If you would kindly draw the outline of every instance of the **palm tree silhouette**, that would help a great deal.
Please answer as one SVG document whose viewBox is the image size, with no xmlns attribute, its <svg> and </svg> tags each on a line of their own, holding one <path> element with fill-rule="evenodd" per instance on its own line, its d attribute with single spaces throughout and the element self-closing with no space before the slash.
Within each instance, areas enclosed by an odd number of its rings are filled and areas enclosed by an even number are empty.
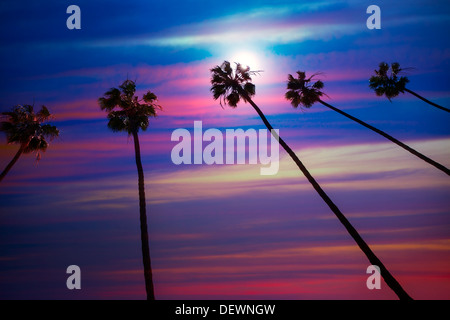
<svg viewBox="0 0 450 320">
<path fill-rule="evenodd" d="M 11 161 L 0 175 L 0 183 L 17 161 L 21 155 L 33 152 L 37 152 L 37 160 L 40 160 L 40 151 L 45 152 L 49 145 L 48 139 L 52 140 L 59 135 L 59 130 L 54 126 L 44 123 L 48 121 L 52 116 L 47 108 L 43 105 L 37 113 L 34 112 L 34 107 L 30 105 L 17 105 L 9 112 L 3 112 L 2 115 L 6 117 L 7 121 L 0 122 L 0 131 L 5 132 L 7 137 L 8 144 L 15 143 L 21 146 Z"/>
<path fill-rule="evenodd" d="M 309 108 L 316 102 L 318 102 L 327 107 L 352 120 L 377 133 L 426 162 L 449 175 L 450 175 L 450 170 L 441 164 L 431 159 L 381 130 L 376 128 L 357 118 L 356 118 L 341 110 L 332 106 L 320 99 L 324 94 L 322 90 L 324 86 L 323 82 L 319 80 L 313 83 L 312 84 L 313 78 L 318 74 L 314 74 L 307 79 L 304 71 L 297 71 L 297 78 L 296 78 L 290 74 L 288 76 L 287 91 L 285 95 L 286 99 L 291 101 L 292 106 L 296 108 L 300 105 Z"/>
<path fill-rule="evenodd" d="M 220 99 L 220 104 L 228 105 L 235 108 L 240 101 L 248 102 L 253 107 L 267 127 L 293 160 L 308 180 L 319 195 L 326 203 L 366 255 L 371 263 L 379 267 L 382 275 L 386 282 L 394 291 L 400 299 L 411 299 L 411 298 L 392 275 L 388 271 L 377 257 L 371 250 L 356 230 L 317 182 L 294 152 L 281 137 L 278 136 L 269 122 L 263 113 L 250 97 L 255 96 L 255 85 L 251 83 L 251 76 L 257 72 L 251 72 L 249 67 L 243 68 L 240 64 L 236 64 L 236 69 L 233 71 L 228 61 L 224 61 L 221 66 L 217 66 L 211 69 L 212 74 L 211 83 L 212 84 L 211 91 L 215 100 Z"/>
<path fill-rule="evenodd" d="M 371 76 L 369 83 L 369 87 L 374 90 L 377 96 L 381 96 L 385 95 L 391 102 L 391 99 L 397 96 L 401 93 L 408 92 L 413 95 L 425 102 L 435 107 L 445 111 L 450 112 L 450 109 L 444 107 L 432 102 L 416 93 L 412 91 L 405 87 L 409 80 L 407 77 L 398 75 L 405 69 L 401 69 L 399 63 L 392 63 L 390 67 L 386 62 L 381 62 L 379 65 L 379 69 L 375 70 L 375 75 Z M 390 75 L 388 74 L 390 70 Z"/>
<path fill-rule="evenodd" d="M 106 92 L 103 97 L 98 99 L 101 109 L 108 112 L 108 127 L 114 132 L 125 132 L 133 136 L 135 151 L 135 157 L 138 174 L 141 240 L 145 283 L 147 300 L 155 300 L 151 264 L 147 224 L 144 176 L 141 158 L 138 134 L 140 129 L 144 131 L 148 128 L 149 122 L 149 117 L 157 117 L 157 109 L 162 109 L 157 103 L 157 96 L 149 90 L 140 101 L 136 95 L 135 97 L 136 86 L 134 82 L 130 80 L 126 80 L 117 88 L 113 88 Z"/>
</svg>

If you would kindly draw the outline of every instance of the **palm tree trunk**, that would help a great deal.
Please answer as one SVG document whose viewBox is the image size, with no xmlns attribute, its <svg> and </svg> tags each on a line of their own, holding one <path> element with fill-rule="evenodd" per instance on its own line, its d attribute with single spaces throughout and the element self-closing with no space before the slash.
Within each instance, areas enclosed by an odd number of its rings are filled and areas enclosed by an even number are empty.
<svg viewBox="0 0 450 320">
<path fill-rule="evenodd" d="M 391 275 L 387 269 L 382 263 L 378 257 L 374 254 L 370 248 L 340 210 L 329 197 L 309 172 L 297 156 L 281 137 L 275 136 L 275 131 L 259 108 L 243 90 L 241 93 L 257 112 L 266 126 L 279 141 L 280 145 L 284 148 L 320 196 L 333 212 L 366 256 L 372 265 L 376 265 L 380 268 L 380 272 L 387 285 L 395 292 L 400 299 L 408 300 L 412 300 L 412 299 L 401 286 L 395 278 Z"/>
<path fill-rule="evenodd" d="M 141 160 L 140 149 L 139 141 L 137 132 L 134 132 L 133 135 L 135 150 L 135 155 L 138 174 L 139 197 L 140 217 L 141 240 L 142 246 L 142 251 L 144 270 L 145 286 L 146 288 L 147 300 L 155 300 L 154 290 L 153 285 L 151 263 L 150 257 L 149 240 L 147 226 L 146 206 L 144 176 L 142 164 Z"/>
<path fill-rule="evenodd" d="M 23 143 L 20 147 L 18 151 L 11 161 L 0 175 L 0 183 L 3 179 L 14 165 L 17 161 L 25 149 L 27 144 L 25 143 Z"/>
<path fill-rule="evenodd" d="M 420 99 L 429 104 L 435 107 L 445 111 L 450 112 L 450 109 L 443 107 L 437 104 L 432 102 L 416 93 L 406 88 L 404 88 L 404 91 L 406 91 Z"/>
<path fill-rule="evenodd" d="M 319 99 L 318 102 L 329 108 L 354 121 L 375 132 L 381 135 L 392 142 L 428 163 L 450 176 L 450 170 L 441 164 L 427 157 L 421 153 L 412 148 L 396 139 L 388 134 L 354 117 L 339 109 L 334 107 L 327 103 Z"/>
</svg>

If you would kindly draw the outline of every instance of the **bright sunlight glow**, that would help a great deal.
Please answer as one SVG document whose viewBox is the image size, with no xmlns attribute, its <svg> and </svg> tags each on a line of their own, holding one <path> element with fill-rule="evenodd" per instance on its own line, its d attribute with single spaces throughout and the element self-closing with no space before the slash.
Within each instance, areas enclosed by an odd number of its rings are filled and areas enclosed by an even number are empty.
<svg viewBox="0 0 450 320">
<path fill-rule="evenodd" d="M 232 63 L 239 63 L 243 66 L 245 67 L 249 66 L 252 70 L 257 70 L 261 68 L 261 60 L 256 53 L 254 53 L 250 51 L 240 51 L 232 54 L 230 60 L 228 60 Z"/>
</svg>

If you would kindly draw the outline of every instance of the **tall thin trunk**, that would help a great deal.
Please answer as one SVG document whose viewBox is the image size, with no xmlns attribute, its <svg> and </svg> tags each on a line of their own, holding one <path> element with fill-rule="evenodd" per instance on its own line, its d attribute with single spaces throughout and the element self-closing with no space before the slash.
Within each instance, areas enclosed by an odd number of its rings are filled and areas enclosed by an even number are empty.
<svg viewBox="0 0 450 320">
<path fill-rule="evenodd" d="M 329 197 L 309 172 L 297 156 L 281 137 L 273 135 L 278 139 L 280 144 L 286 151 L 297 165 L 302 172 L 320 196 L 333 212 L 366 256 L 372 265 L 376 265 L 380 268 L 380 272 L 387 285 L 395 292 L 400 299 L 408 300 L 412 299 L 401 286 L 398 282 L 389 272 L 380 260 L 372 251 L 356 230 L 347 219 L 344 215 Z M 243 90 L 241 93 L 257 112 L 268 129 L 274 134 L 273 128 L 257 105 L 256 105 Z"/>
<path fill-rule="evenodd" d="M 430 101 L 427 99 L 412 91 L 406 88 L 404 88 L 404 91 L 408 92 L 413 95 L 427 103 L 435 107 L 445 111 L 450 112 L 450 109 L 446 108 L 435 103 Z"/>
<path fill-rule="evenodd" d="M 0 175 L 0 183 L 14 165 L 25 150 L 27 144 L 25 143 L 23 143 L 11 161 Z"/>
<path fill-rule="evenodd" d="M 146 206 L 145 193 L 144 174 L 141 160 L 139 140 L 137 132 L 134 132 L 133 135 L 135 150 L 135 155 L 138 174 L 139 197 L 140 219 L 141 239 L 142 247 L 142 251 L 144 270 L 145 286 L 146 288 L 147 300 L 155 300 L 154 289 L 153 285 L 151 264 L 148 233 L 147 226 Z"/>
<path fill-rule="evenodd" d="M 409 152 L 442 171 L 448 175 L 450 175 L 450 170 L 441 164 L 427 157 L 421 153 L 412 148 L 396 139 L 388 134 L 354 117 L 339 109 L 334 107 L 327 103 L 319 99 L 318 101 L 325 106 L 356 122 L 373 131 L 381 135 L 392 142 Z"/>
</svg>

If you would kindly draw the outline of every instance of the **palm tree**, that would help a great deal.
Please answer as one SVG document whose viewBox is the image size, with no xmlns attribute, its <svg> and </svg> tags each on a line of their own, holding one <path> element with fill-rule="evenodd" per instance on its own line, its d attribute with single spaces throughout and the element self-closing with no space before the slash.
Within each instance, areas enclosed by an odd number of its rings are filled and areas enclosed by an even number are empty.
<svg viewBox="0 0 450 320">
<path fill-rule="evenodd" d="M 37 160 L 40 160 L 41 155 L 40 152 L 45 152 L 49 145 L 48 139 L 52 140 L 59 135 L 59 131 L 56 127 L 49 124 L 45 124 L 52 116 L 49 111 L 45 106 L 42 106 L 39 112 L 35 113 L 32 105 L 17 105 L 9 112 L 3 112 L 2 115 L 8 120 L 0 122 L 0 130 L 6 133 L 7 139 L 7 143 L 11 144 L 14 143 L 20 145 L 19 149 L 11 161 L 0 175 L 0 183 L 17 161 L 21 155 L 33 152 L 37 152 Z"/>
<path fill-rule="evenodd" d="M 147 225 L 144 174 L 141 159 L 140 148 L 138 134 L 139 130 L 145 131 L 149 125 L 149 117 L 157 117 L 157 109 L 162 109 L 157 103 L 157 96 L 150 91 L 144 94 L 142 99 L 139 100 L 137 96 L 135 96 L 136 86 L 134 82 L 130 80 L 126 80 L 117 88 L 113 88 L 106 92 L 98 101 L 101 109 L 108 112 L 108 127 L 114 132 L 126 132 L 133 137 L 135 150 L 135 157 L 138 174 L 139 204 L 140 210 L 140 219 L 141 241 L 144 270 L 144 275 L 147 298 L 147 300 L 155 300 L 151 264 Z"/>
<path fill-rule="evenodd" d="M 240 100 L 247 102 L 254 108 L 266 126 L 293 160 L 308 180 L 319 195 L 326 203 L 353 238 L 369 259 L 372 264 L 380 267 L 381 273 L 387 283 L 394 291 L 400 299 L 412 299 L 396 280 L 388 271 L 376 256 L 347 219 L 340 210 L 329 197 L 310 173 L 294 152 L 281 137 L 278 136 L 269 122 L 263 113 L 250 97 L 255 96 L 255 85 L 251 83 L 251 75 L 256 73 L 251 71 L 249 67 L 244 68 L 238 63 L 234 72 L 228 61 L 224 61 L 221 66 L 217 66 L 211 69 L 212 74 L 211 85 L 212 83 L 211 91 L 215 100 L 219 99 L 222 106 L 222 102 L 231 107 L 236 107 Z"/>
<path fill-rule="evenodd" d="M 379 65 L 379 69 L 375 71 L 375 75 L 370 77 L 369 83 L 369 87 L 374 90 L 377 96 L 381 96 L 385 95 L 391 102 L 391 99 L 397 96 L 401 93 L 408 92 L 413 95 L 425 102 L 435 107 L 445 111 L 450 112 L 450 109 L 444 107 L 432 102 L 416 93 L 412 91 L 405 87 L 409 80 L 407 77 L 398 75 L 405 69 L 401 69 L 399 63 L 392 63 L 390 67 L 386 62 L 381 62 Z M 390 75 L 388 74 L 390 70 Z"/>
<path fill-rule="evenodd" d="M 292 106 L 296 108 L 300 105 L 309 108 L 316 102 L 318 102 L 327 107 L 352 120 L 377 133 L 426 162 L 449 175 L 450 175 L 450 170 L 441 164 L 429 158 L 412 148 L 391 136 L 383 131 L 376 128 L 357 118 L 356 118 L 341 110 L 332 106 L 320 99 L 324 94 L 322 90 L 324 86 L 323 82 L 319 80 L 313 83 L 312 82 L 316 74 L 315 74 L 308 78 L 307 79 L 304 71 L 297 71 L 297 79 L 290 74 L 288 76 L 288 81 L 287 88 L 288 90 L 285 95 L 285 98 L 291 101 Z"/>
</svg>

